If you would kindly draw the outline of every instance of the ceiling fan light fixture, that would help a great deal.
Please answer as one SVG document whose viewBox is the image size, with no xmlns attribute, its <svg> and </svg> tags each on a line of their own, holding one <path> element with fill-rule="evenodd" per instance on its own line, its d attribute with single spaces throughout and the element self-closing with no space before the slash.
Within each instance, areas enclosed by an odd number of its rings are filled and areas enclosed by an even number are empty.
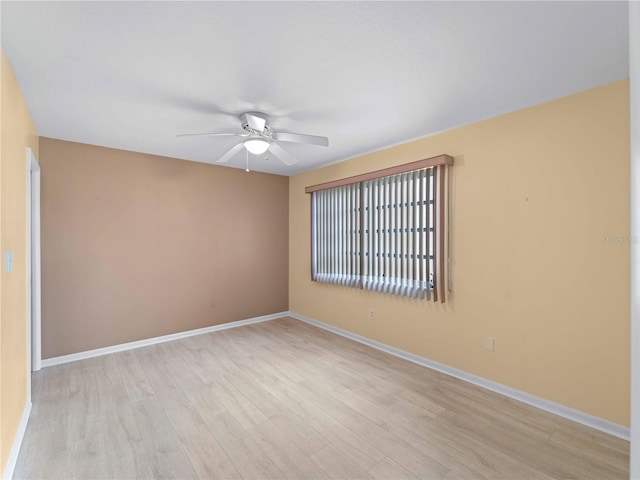
<svg viewBox="0 0 640 480">
<path fill-rule="evenodd" d="M 246 170 L 249 171 L 248 160 L 249 153 L 256 155 L 263 155 L 268 149 L 272 157 L 278 159 L 287 166 L 294 165 L 297 161 L 293 156 L 280 146 L 280 142 L 314 145 L 327 147 L 330 139 L 321 136 L 288 132 L 278 132 L 271 129 L 269 116 L 260 112 L 247 112 L 240 115 L 242 133 L 220 133 L 216 132 L 185 134 L 178 135 L 179 137 L 190 136 L 228 136 L 243 137 L 218 159 L 215 163 L 224 163 L 230 161 L 245 147 L 247 158 Z"/>
<path fill-rule="evenodd" d="M 260 155 L 267 151 L 269 147 L 269 142 L 265 140 L 261 139 L 252 139 L 244 141 L 244 147 L 251 153 L 255 155 Z"/>
</svg>

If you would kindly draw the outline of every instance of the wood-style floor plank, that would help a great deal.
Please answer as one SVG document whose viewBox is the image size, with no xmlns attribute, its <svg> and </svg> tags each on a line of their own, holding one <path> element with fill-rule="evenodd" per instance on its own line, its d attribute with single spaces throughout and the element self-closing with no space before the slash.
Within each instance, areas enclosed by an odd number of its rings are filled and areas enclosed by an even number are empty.
<svg viewBox="0 0 640 480">
<path fill-rule="evenodd" d="M 399 480 L 415 480 L 418 478 L 399 464 L 385 457 L 384 459 L 369 470 L 369 472 L 375 479 L 380 480 L 396 479 Z"/>
<path fill-rule="evenodd" d="M 553 479 L 624 479 L 628 477 L 629 443 L 616 438 L 297 321 L 285 318 L 277 320 L 188 338 L 44 369 L 33 377 L 33 408 L 14 474 L 15 479 L 149 479 L 153 478 L 270 479 Z"/>
<path fill-rule="evenodd" d="M 373 477 L 340 451 L 334 445 L 328 444 L 327 446 L 314 453 L 311 457 L 326 473 L 330 478 L 335 480 L 350 479 L 372 479 Z"/>
</svg>

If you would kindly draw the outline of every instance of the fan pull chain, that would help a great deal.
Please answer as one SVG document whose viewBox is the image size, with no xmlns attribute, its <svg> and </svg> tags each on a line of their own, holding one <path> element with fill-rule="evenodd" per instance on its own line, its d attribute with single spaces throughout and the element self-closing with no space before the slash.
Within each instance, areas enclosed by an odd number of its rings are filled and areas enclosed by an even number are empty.
<svg viewBox="0 0 640 480">
<path fill-rule="evenodd" d="M 250 172 L 249 167 L 249 152 L 246 148 L 246 167 L 245 171 L 248 172 Z"/>
</svg>

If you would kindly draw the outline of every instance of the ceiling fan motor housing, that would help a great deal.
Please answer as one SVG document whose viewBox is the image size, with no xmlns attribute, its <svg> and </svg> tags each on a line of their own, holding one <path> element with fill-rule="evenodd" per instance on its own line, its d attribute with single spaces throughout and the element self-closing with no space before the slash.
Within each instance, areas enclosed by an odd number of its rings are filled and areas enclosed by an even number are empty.
<svg viewBox="0 0 640 480">
<path fill-rule="evenodd" d="M 268 136 L 270 130 L 269 127 L 269 123 L 270 119 L 268 115 L 260 112 L 245 112 L 240 117 L 243 130 L 251 134 L 256 134 L 262 136 Z"/>
</svg>

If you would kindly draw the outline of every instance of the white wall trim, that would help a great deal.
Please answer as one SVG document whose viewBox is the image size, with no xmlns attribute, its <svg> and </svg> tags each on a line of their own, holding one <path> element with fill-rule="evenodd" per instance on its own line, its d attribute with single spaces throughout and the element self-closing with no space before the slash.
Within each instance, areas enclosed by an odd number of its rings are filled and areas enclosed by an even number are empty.
<svg viewBox="0 0 640 480">
<path fill-rule="evenodd" d="M 40 166 L 31 148 L 27 146 L 26 150 L 27 170 L 27 253 L 27 325 L 28 355 L 28 372 L 29 376 L 28 387 L 28 399 L 31 400 L 31 372 L 40 370 L 41 366 L 41 261 L 40 246 L 41 242 L 40 227 L 40 189 L 41 175 Z"/>
<path fill-rule="evenodd" d="M 24 437 L 31 410 L 32 405 L 31 401 L 26 401 L 22 414 L 10 453 L 2 477 L 3 480 L 10 480 L 13 476 L 17 460 Z"/>
<path fill-rule="evenodd" d="M 42 366 L 43 368 L 62 364 L 118 352 L 189 337 L 223 330 L 277 319 L 288 316 L 288 311 L 246 319 L 197 329 L 136 341 L 72 354 L 49 358 L 42 360 Z"/>
<path fill-rule="evenodd" d="M 288 316 L 342 336 L 412 362 L 473 384 L 551 413 L 629 441 L 629 428 L 614 423 L 527 393 L 486 379 L 417 355 L 399 349 L 319 321 L 290 311 Z"/>
<path fill-rule="evenodd" d="M 630 96 L 630 132 L 631 136 L 630 175 L 630 291 L 631 365 L 631 432 L 630 455 L 630 479 L 640 480 L 640 190 L 638 186 L 640 182 L 640 30 L 640 2 L 629 1 L 629 48 Z"/>
</svg>

